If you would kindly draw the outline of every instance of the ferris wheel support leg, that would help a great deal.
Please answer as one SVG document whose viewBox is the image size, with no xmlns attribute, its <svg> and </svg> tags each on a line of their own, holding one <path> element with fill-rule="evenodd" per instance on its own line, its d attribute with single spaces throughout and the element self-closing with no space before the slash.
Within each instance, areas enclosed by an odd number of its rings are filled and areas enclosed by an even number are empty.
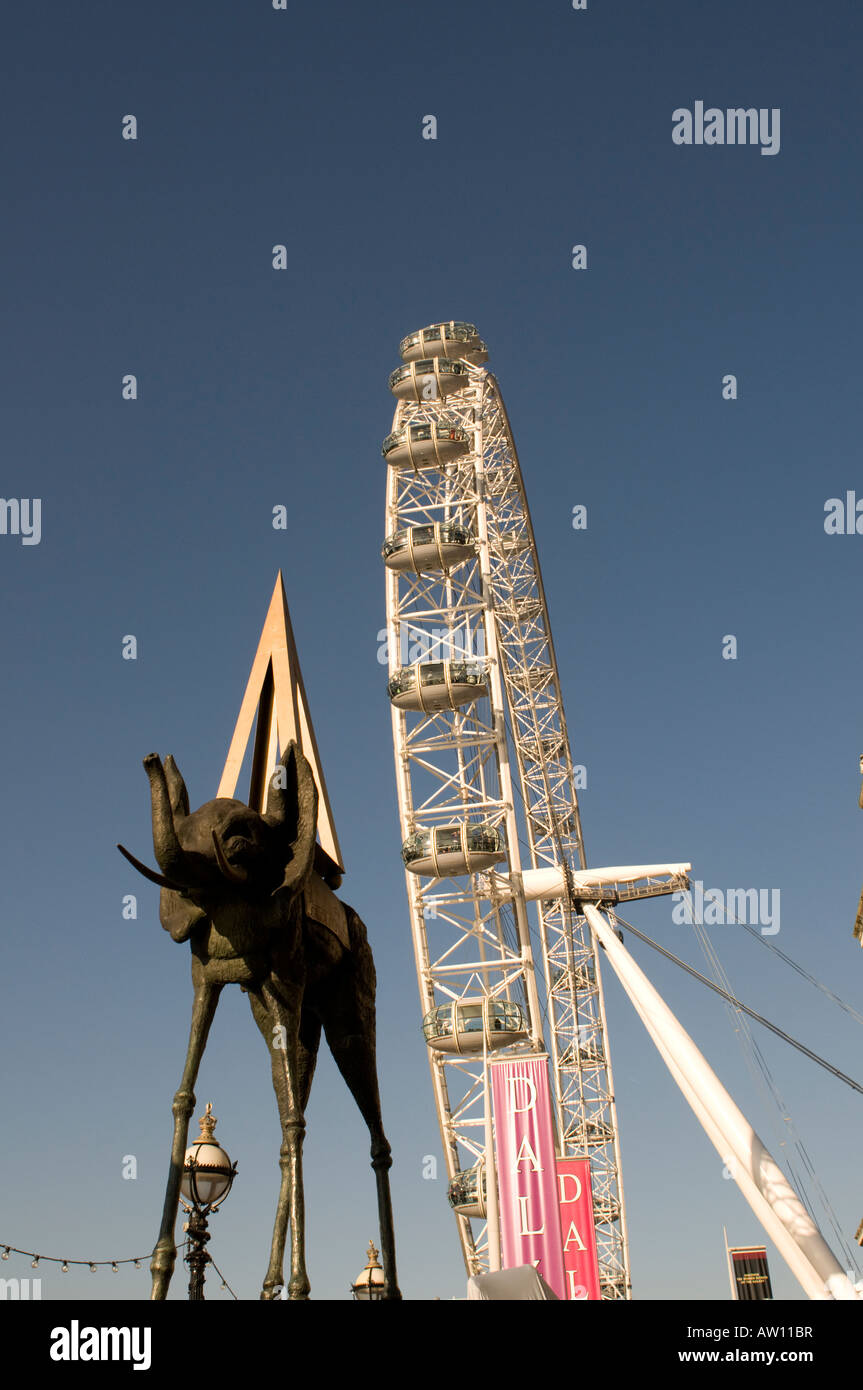
<svg viewBox="0 0 863 1390">
<path fill-rule="evenodd" d="M 683 1094 L 725 1163 L 733 1159 L 732 1174 L 749 1204 L 810 1298 L 858 1299 L 857 1293 L 785 1176 L 685 1030 L 594 905 L 584 902 L 580 906 L 620 981 Z"/>
</svg>

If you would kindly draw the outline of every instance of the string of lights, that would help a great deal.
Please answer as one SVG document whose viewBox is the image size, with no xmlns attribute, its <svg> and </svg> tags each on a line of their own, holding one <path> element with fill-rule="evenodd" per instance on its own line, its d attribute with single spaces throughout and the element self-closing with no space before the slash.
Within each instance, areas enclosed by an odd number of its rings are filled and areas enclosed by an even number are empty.
<svg viewBox="0 0 863 1390">
<path fill-rule="evenodd" d="M 209 1263 L 217 1275 L 222 1281 L 221 1288 L 227 1290 L 231 1295 L 235 1301 L 239 1301 L 238 1297 L 227 1281 L 225 1277 L 219 1269 L 214 1260 L 210 1257 Z"/>
<path fill-rule="evenodd" d="M 100 1267 L 110 1267 L 112 1273 L 118 1274 L 120 1265 L 132 1264 L 137 1269 L 142 1268 L 142 1261 L 150 1260 L 150 1252 L 143 1256 L 111 1260 L 92 1261 L 46 1256 L 35 1252 L 23 1250 L 0 1241 L 3 1248 L 0 1260 L 8 1260 L 11 1254 L 17 1254 L 31 1259 L 31 1267 L 35 1269 L 42 1263 L 60 1264 L 62 1273 L 68 1273 L 70 1266 L 88 1267 L 95 1274 Z M 184 1242 L 178 1249 L 184 1249 L 186 1242 Z"/>
<path fill-rule="evenodd" d="M 90 1261 L 47 1256 L 35 1252 L 23 1250 L 0 1241 L 2 1248 L 1 1260 L 8 1260 L 13 1253 L 31 1259 L 31 1267 L 35 1269 L 42 1263 L 60 1264 L 62 1273 L 68 1273 L 71 1266 L 87 1267 L 94 1275 L 100 1267 L 110 1267 L 112 1273 L 118 1274 L 121 1265 L 132 1265 L 137 1269 L 142 1268 L 142 1262 L 150 1260 L 150 1253 L 141 1256 L 110 1260 Z M 222 1282 L 221 1287 L 229 1292 L 236 1302 L 239 1298 L 211 1257 L 209 1263 Z M 184 1241 L 177 1249 L 179 1253 L 187 1248 L 188 1242 Z"/>
</svg>

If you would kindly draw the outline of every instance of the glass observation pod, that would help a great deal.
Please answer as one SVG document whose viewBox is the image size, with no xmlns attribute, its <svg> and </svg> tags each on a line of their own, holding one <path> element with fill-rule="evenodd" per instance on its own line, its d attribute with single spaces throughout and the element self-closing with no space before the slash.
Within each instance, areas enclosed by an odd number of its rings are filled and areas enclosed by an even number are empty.
<svg viewBox="0 0 863 1390">
<path fill-rule="evenodd" d="M 588 1146 L 603 1146 L 613 1141 L 613 1130 L 611 1125 L 604 1123 L 590 1121 L 585 1126 L 585 1138 Z"/>
<path fill-rule="evenodd" d="M 528 549 L 530 542 L 526 535 L 513 531 L 499 533 L 489 539 L 493 552 L 504 557 L 518 554 Z"/>
<path fill-rule="evenodd" d="M 471 446 L 471 435 L 461 427 L 445 423 L 413 423 L 390 434 L 383 442 L 382 453 L 388 464 L 397 468 L 408 467 L 418 468 L 436 466 L 442 467 L 469 453 Z"/>
<path fill-rule="evenodd" d="M 620 1216 L 620 1205 L 617 1201 L 611 1200 L 606 1200 L 600 1202 L 594 1201 L 593 1208 L 594 1218 L 597 1223 L 613 1222 L 619 1220 Z"/>
<path fill-rule="evenodd" d="M 395 370 L 389 377 L 390 389 L 398 399 L 417 402 L 433 402 L 463 389 L 470 384 L 469 369 L 465 363 L 441 357 L 412 362 Z"/>
<path fill-rule="evenodd" d="M 449 659 L 444 661 L 420 663 L 398 669 L 388 682 L 387 692 L 392 703 L 399 709 L 426 712 L 444 709 L 453 709 L 481 698 L 487 693 L 487 667 L 481 662 Z"/>
<path fill-rule="evenodd" d="M 570 816 L 553 818 L 550 822 L 537 816 L 531 815 L 530 821 L 535 833 L 543 838 L 553 834 L 568 835 L 573 835 L 577 833 L 577 829 L 574 816 Z"/>
<path fill-rule="evenodd" d="M 455 522 L 444 522 L 431 525 L 411 526 L 397 532 L 386 538 L 381 551 L 384 562 L 388 568 L 400 571 L 447 570 L 471 557 L 475 552 L 475 537 L 469 529 Z"/>
<path fill-rule="evenodd" d="M 564 749 L 564 741 L 562 736 L 557 736 L 544 738 L 540 740 L 532 739 L 523 739 L 522 746 L 524 755 L 532 761 L 540 761 L 543 756 L 554 759 L 560 756 Z"/>
<path fill-rule="evenodd" d="M 552 677 L 552 670 L 550 666 L 542 665 L 530 669 L 512 672 L 510 678 L 516 688 L 523 691 L 539 689 Z"/>
<path fill-rule="evenodd" d="M 459 1000 L 439 1006 L 428 1013 L 423 1020 L 423 1033 L 428 1046 L 436 1051 L 460 1054 L 482 1052 L 484 1047 L 492 1051 L 529 1039 L 529 1033 L 526 1013 L 520 1004 L 502 999 L 492 999 L 485 997 Z"/>
<path fill-rule="evenodd" d="M 574 1047 L 569 1049 L 562 1055 L 566 1065 L 573 1065 L 573 1059 L 577 1057 L 583 1063 L 589 1065 L 603 1065 L 605 1060 L 599 1048 L 593 1043 L 588 1043 L 577 1049 Z"/>
<path fill-rule="evenodd" d="M 474 1166 L 457 1174 L 450 1181 L 447 1194 L 450 1207 L 458 1215 L 471 1218 L 483 1218 L 487 1215 L 486 1196 L 485 1161 L 481 1158 Z"/>
<path fill-rule="evenodd" d="M 530 596 L 515 598 L 508 606 L 501 605 L 505 612 L 511 611 L 517 621 L 525 622 L 534 620 L 541 613 L 542 605 L 540 598 Z"/>
<path fill-rule="evenodd" d="M 404 363 L 441 355 L 454 359 L 465 358 L 475 365 L 485 362 L 488 357 L 487 347 L 479 337 L 477 327 L 468 323 L 452 321 L 429 326 L 409 335 L 400 342 L 399 351 Z"/>
<path fill-rule="evenodd" d="M 463 875 L 486 869 L 506 859 L 506 843 L 503 829 L 494 825 L 462 823 L 430 829 L 420 828 L 405 840 L 402 847 L 402 857 L 406 867 L 412 873 L 438 878 Z"/>
</svg>

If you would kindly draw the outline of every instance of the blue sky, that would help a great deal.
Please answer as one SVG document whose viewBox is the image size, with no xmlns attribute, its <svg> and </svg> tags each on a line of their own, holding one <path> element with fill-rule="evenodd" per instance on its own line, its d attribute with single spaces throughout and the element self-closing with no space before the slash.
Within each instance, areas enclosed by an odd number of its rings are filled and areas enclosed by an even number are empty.
<svg viewBox="0 0 863 1390">
<path fill-rule="evenodd" d="M 70 1258 L 105 1259 L 149 1252 L 156 1237 L 191 996 L 188 953 L 158 927 L 156 891 L 135 880 L 113 845 L 151 856 L 144 754 L 174 752 L 197 804 L 213 795 L 277 570 L 282 569 L 348 874 L 342 893 L 367 921 L 378 964 L 380 1079 L 389 1134 L 402 1290 L 411 1298 L 462 1296 L 465 1282 L 443 1180 L 422 1180 L 423 1155 L 439 1155 L 406 911 L 385 684 L 376 638 L 384 622 L 382 441 L 393 415 L 387 380 L 404 333 L 452 316 L 479 324 L 511 416 L 537 533 L 575 758 L 589 773 L 581 801 L 588 855 L 594 864 L 688 859 L 706 886 L 781 889 L 780 947 L 856 1005 L 863 958 L 851 934 L 861 879 L 859 583 L 863 538 L 824 534 L 825 500 L 863 489 L 859 457 L 860 12 L 849 3 L 684 4 L 468 4 L 295 7 L 192 3 L 15 7 L 4 16 L 2 496 L 42 498 L 41 543 L 0 534 L 0 718 L 5 729 L 0 841 L 5 946 L 0 996 L 3 1047 L 0 1241 Z M 721 1226 L 741 1245 L 761 1235 L 612 978 L 606 984 L 636 1296 L 663 1299 L 726 1297 Z M 255 1297 L 264 1273 L 277 1191 L 278 1122 L 263 1047 L 240 991 L 225 992 L 202 1071 L 196 1113 L 211 1099 L 240 1179 L 213 1227 L 212 1254 L 240 1296 Z M 322 1058 L 309 1111 L 305 1161 L 312 1294 L 344 1298 L 376 1225 L 365 1130 L 330 1060 Z M 761 1045 L 849 1241 L 863 1213 L 857 1180 L 860 1098 L 767 1035 Z M 737 928 L 713 927 L 712 938 L 741 997 L 854 1076 L 859 1071 L 859 1027 Z M 775 1153 L 773 1116 L 751 1079 L 722 1002 L 635 942 L 632 949 Z M 674 145 L 671 112 L 696 103 L 781 109 L 781 150 Z M 43 1297 L 139 1298 L 148 1292 L 147 1271 L 62 1275 L 43 1268 Z M 698 944 L 662 901 L 631 910 L 636 924 L 700 967 Z M 798 1287 L 773 1256 L 776 1296 L 796 1298 Z M 121 918 L 126 892 L 139 893 L 138 921 Z M 121 379 L 136 374 L 139 400 L 121 400 Z M 588 246 L 588 269 L 570 268 L 575 243 Z M 288 530 L 272 530 L 272 507 L 288 506 Z M 137 635 L 138 661 L 121 659 L 124 635 Z M 575 504 L 589 508 L 585 533 L 569 525 Z M 721 659 L 724 635 L 738 636 L 738 660 Z M 125 114 L 138 117 L 138 140 L 120 138 Z M 427 113 L 438 116 L 438 140 L 420 138 Z M 287 245 L 288 269 L 272 270 L 274 244 Z M 738 399 L 722 400 L 725 374 L 738 377 Z M 125 1154 L 138 1158 L 137 1180 L 121 1178 Z"/>
</svg>

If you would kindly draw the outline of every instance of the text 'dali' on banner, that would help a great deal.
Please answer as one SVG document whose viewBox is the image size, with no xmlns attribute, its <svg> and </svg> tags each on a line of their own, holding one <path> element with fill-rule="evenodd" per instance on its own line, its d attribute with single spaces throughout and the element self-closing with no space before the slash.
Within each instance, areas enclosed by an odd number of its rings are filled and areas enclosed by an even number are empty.
<svg viewBox="0 0 863 1390">
<path fill-rule="evenodd" d="M 559 1194 L 564 1266 L 566 1281 L 566 1297 L 570 1300 L 600 1300 L 599 1270 L 594 1222 L 589 1159 L 583 1158 L 565 1158 L 556 1160 Z"/>
<path fill-rule="evenodd" d="M 566 1279 L 564 1267 L 554 1139 L 546 1057 L 542 1055 L 490 1062 L 495 1133 L 503 1266 L 508 1269 L 532 1263 L 561 1300 L 566 1298 Z"/>
</svg>

